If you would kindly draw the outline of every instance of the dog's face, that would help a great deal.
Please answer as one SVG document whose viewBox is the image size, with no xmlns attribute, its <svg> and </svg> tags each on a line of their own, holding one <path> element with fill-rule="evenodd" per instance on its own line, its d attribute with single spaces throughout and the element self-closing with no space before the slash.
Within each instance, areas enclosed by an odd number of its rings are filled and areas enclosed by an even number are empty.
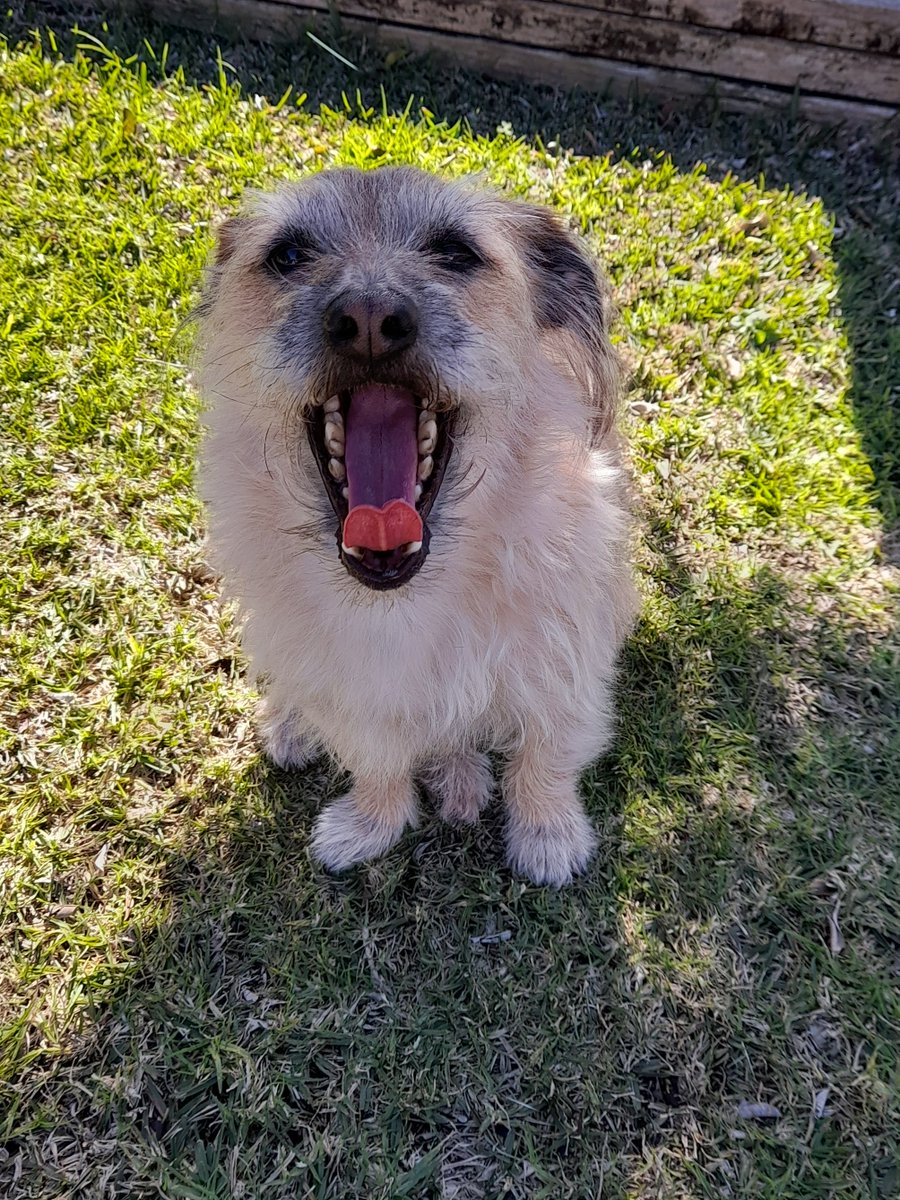
<svg viewBox="0 0 900 1200">
<path fill-rule="evenodd" d="M 607 334 L 609 302 L 584 251 L 552 215 L 407 168 L 328 171 L 258 200 L 250 212 L 223 225 L 203 309 L 206 331 L 205 387 L 228 400 L 230 361 L 243 350 L 251 353 L 256 400 L 281 411 L 302 472 L 317 464 L 323 504 L 329 503 L 338 523 L 337 553 L 347 572 L 371 589 L 402 586 L 420 569 L 428 553 L 432 519 L 455 464 L 489 470 L 492 440 L 499 455 L 509 453 L 509 432 L 525 417 L 525 392 L 534 390 L 534 361 L 539 359 L 566 377 L 584 405 L 585 430 L 599 436 L 611 420 L 615 371 Z"/>
</svg>

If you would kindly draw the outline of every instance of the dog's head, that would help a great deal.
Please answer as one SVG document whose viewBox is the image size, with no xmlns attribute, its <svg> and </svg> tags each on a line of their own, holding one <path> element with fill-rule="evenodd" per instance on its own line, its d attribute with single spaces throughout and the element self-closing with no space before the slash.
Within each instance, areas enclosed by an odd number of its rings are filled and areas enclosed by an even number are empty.
<svg viewBox="0 0 900 1200">
<path fill-rule="evenodd" d="M 576 395 L 585 438 L 600 438 L 612 422 L 616 364 L 608 339 L 610 301 L 585 250 L 554 215 L 406 167 L 329 171 L 255 200 L 248 212 L 222 225 L 202 312 L 206 327 L 205 389 L 211 397 L 231 398 L 227 369 L 234 353 L 251 354 L 256 397 L 240 397 L 281 409 L 302 471 L 318 466 L 321 494 L 336 514 L 339 556 L 350 575 L 376 590 L 397 587 L 411 578 L 424 562 L 446 479 L 477 467 L 472 487 L 493 461 L 509 454 L 518 424 L 540 420 L 540 396 L 535 396 L 536 364 L 565 378 Z"/>
</svg>

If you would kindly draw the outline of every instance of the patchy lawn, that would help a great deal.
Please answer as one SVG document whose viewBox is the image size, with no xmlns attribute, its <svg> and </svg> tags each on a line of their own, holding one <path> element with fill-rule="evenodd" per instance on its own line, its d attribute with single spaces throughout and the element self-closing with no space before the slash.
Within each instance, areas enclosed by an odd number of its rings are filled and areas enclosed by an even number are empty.
<svg viewBox="0 0 900 1200">
<path fill-rule="evenodd" d="M 386 80 L 384 105 L 353 99 L 357 76 L 313 46 L 291 57 L 237 47 L 218 68 L 202 39 L 150 30 L 67 37 L 65 11 L 52 32 L 9 42 L 0 57 L 0 351 L 3 381 L 0 457 L 0 713 L 0 1188 L 14 1200 L 393 1198 L 876 1198 L 896 1196 L 900 953 L 898 852 L 897 407 L 900 396 L 900 181 L 874 152 L 789 123 L 674 117 L 478 79 L 360 51 L 362 89 Z M 625 656 L 617 746 L 584 782 L 602 848 L 590 876 L 562 894 L 526 886 L 503 869 L 496 812 L 471 834 L 429 822 L 383 861 L 334 880 L 311 865 L 306 848 L 316 806 L 342 784 L 323 767 L 297 776 L 274 771 L 260 755 L 234 630 L 204 561 L 202 516 L 191 489 L 198 405 L 190 386 L 188 315 L 214 223 L 246 189 L 334 163 L 412 162 L 456 175 L 480 170 L 497 185 L 570 214 L 596 247 L 620 297 L 619 340 L 632 369 L 625 421 L 637 477 L 643 617 Z M 429 98 L 400 115 L 392 98 L 404 84 Z"/>
</svg>

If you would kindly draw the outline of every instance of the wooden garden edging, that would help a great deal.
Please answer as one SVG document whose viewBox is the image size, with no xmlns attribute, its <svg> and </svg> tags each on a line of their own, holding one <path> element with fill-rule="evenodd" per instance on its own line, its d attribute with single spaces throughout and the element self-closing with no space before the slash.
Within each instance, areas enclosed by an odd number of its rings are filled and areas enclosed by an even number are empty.
<svg viewBox="0 0 900 1200">
<path fill-rule="evenodd" d="M 699 96 L 714 90 L 724 108 L 743 109 L 792 100 L 805 115 L 824 120 L 887 120 L 900 113 L 900 0 L 784 0 L 783 6 L 768 0 L 511 0 L 490 4 L 469 0 L 233 0 L 120 0 L 120 6 L 193 27 L 269 41 L 292 40 L 338 15 L 345 26 L 384 43 L 406 45 L 416 52 L 430 51 L 492 74 L 525 76 L 535 82 L 619 92 L 631 90 L 673 96 Z"/>
</svg>

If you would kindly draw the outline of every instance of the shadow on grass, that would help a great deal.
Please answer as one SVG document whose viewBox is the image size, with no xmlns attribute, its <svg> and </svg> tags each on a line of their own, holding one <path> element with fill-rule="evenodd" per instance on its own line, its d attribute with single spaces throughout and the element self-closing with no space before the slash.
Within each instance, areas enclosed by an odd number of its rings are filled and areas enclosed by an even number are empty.
<svg viewBox="0 0 900 1200">
<path fill-rule="evenodd" d="M 770 570 L 702 591 L 650 526 L 651 561 L 688 636 L 646 617 L 628 646 L 621 688 L 622 726 L 615 751 L 584 783 L 603 840 L 591 877 L 558 895 L 512 881 L 502 866 L 498 812 L 463 834 L 432 821 L 387 860 L 335 881 L 309 868 L 307 840 L 314 809 L 341 786 L 324 772 L 295 777 L 257 766 L 209 802 L 219 821 L 172 855 L 162 886 L 174 897 L 171 921 L 135 935 L 136 974 L 64 1061 L 45 1068 L 70 1084 L 64 1104 L 39 1082 L 26 1090 L 30 1112 L 0 1169 L 13 1184 L 17 1160 L 66 1196 L 290 1197 L 611 1196 L 665 1194 L 826 1197 L 865 1177 L 872 1196 L 890 1195 L 892 1162 L 877 1083 L 889 1075 L 890 972 L 899 947 L 876 890 L 841 878 L 840 865 L 862 845 L 873 854 L 890 841 L 884 688 L 892 685 L 886 649 L 845 617 L 813 616 L 794 603 L 788 581 Z M 403 108 L 411 90 L 440 112 L 461 111 L 483 133 L 505 120 L 523 137 L 555 138 L 589 154 L 638 145 L 667 151 L 685 169 L 699 159 L 796 187 L 820 188 L 843 233 L 835 244 L 854 365 L 853 403 L 887 524 L 896 520 L 898 329 L 887 314 L 900 298 L 873 285 L 898 258 L 897 216 L 857 212 L 857 177 L 828 167 L 837 144 L 830 136 L 784 120 L 750 125 L 701 108 L 687 116 L 609 106 L 581 97 L 560 109 L 555 93 L 479 80 L 474 111 L 472 76 L 442 72 L 414 63 L 393 71 L 369 53 L 352 79 L 314 49 L 277 54 L 254 47 L 226 47 L 223 53 L 247 91 L 278 95 L 300 79 L 312 102 L 341 106 L 340 90 L 357 85 L 370 97 L 384 83 L 388 106 Z M 204 39 L 157 27 L 101 27 L 95 15 L 79 21 L 127 55 L 144 32 L 191 76 L 216 80 L 219 66 Z M 785 1115 L 779 1126 L 733 1130 L 738 1099 L 776 1099 Z M 810 1099 L 827 1085 L 837 1119 L 810 1123 Z M 829 923 L 844 905 L 842 956 L 829 951 Z M 61 41 L 76 6 L 60 6 L 59 22 L 42 10 Z M 876 171 L 880 152 L 858 148 L 857 170 Z"/>
</svg>

